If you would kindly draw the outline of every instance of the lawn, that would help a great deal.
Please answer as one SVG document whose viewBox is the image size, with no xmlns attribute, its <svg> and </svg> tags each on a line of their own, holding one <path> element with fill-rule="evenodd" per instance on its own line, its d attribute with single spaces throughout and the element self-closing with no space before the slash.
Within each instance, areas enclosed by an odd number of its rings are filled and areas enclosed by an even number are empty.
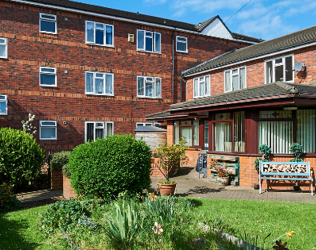
<svg viewBox="0 0 316 250">
<path fill-rule="evenodd" d="M 291 250 L 296 249 L 316 249 L 316 212 L 315 214 L 316 205 L 308 203 L 298 203 L 280 202 L 233 200 L 207 199 L 190 199 L 195 206 L 188 212 L 190 213 L 187 217 L 191 219 L 192 223 L 183 223 L 183 227 L 186 227 L 185 232 L 195 232 L 196 223 L 205 223 L 211 226 L 216 225 L 220 222 L 224 226 L 223 230 L 231 234 L 238 235 L 245 232 L 248 236 L 258 236 L 258 242 L 261 243 L 266 236 L 271 233 L 271 234 L 266 240 L 265 249 L 269 248 L 273 240 L 289 231 L 295 231 L 295 234 L 288 240 L 285 235 L 281 237 L 282 242 L 289 242 L 287 247 Z M 48 239 L 44 238 L 38 230 L 39 216 L 46 210 L 48 206 L 42 206 L 40 207 L 0 214 L 0 249 L 56 249 L 57 247 L 52 244 L 52 238 Z"/>
</svg>

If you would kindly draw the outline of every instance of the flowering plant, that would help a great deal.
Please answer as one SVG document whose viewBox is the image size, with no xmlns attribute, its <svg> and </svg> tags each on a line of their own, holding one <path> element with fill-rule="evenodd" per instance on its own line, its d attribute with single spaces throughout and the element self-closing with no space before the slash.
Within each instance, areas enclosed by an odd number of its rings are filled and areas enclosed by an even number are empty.
<svg viewBox="0 0 316 250">
<path fill-rule="evenodd" d="M 218 177 L 228 177 L 229 175 L 229 173 L 227 169 L 223 167 L 219 166 L 217 166 L 216 168 L 215 166 L 215 171 L 216 169 L 218 173 Z"/>
<path fill-rule="evenodd" d="M 155 234 L 160 234 L 158 235 L 162 234 L 163 231 L 162 226 L 162 225 L 157 223 L 156 221 L 155 224 L 153 228 L 151 229 L 153 230 Z"/>
<path fill-rule="evenodd" d="M 28 116 L 28 121 L 24 121 L 24 120 L 21 121 L 23 130 L 24 131 L 27 133 L 32 134 L 30 135 L 35 135 L 37 131 L 36 128 L 37 127 L 33 127 L 32 122 L 34 121 L 35 115 L 31 115 L 30 112 Z"/>
</svg>

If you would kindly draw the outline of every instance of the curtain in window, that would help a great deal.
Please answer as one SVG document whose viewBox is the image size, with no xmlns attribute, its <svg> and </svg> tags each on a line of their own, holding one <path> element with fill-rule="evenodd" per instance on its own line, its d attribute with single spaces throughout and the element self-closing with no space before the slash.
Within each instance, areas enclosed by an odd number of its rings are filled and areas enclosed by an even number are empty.
<svg viewBox="0 0 316 250">
<path fill-rule="evenodd" d="M 235 112 L 234 115 L 234 151 L 239 152 L 245 152 L 245 112 L 243 111 L 241 112 Z"/>
<path fill-rule="evenodd" d="M 94 141 L 94 123 L 87 123 L 87 141 Z"/>
<path fill-rule="evenodd" d="M 145 86 L 145 95 L 149 97 L 152 97 L 153 95 L 153 82 L 146 81 Z"/>
<path fill-rule="evenodd" d="M 143 96 L 144 94 L 144 79 L 143 77 L 139 77 L 138 80 L 138 95 L 139 95 Z"/>
<path fill-rule="evenodd" d="M 106 26 L 106 44 L 108 45 L 112 45 L 112 27 L 110 26 Z"/>
<path fill-rule="evenodd" d="M 181 137 L 184 137 L 187 143 L 186 144 L 186 145 L 191 146 L 192 146 L 192 127 L 182 127 L 181 130 Z"/>
<path fill-rule="evenodd" d="M 291 121 L 260 121 L 259 124 L 259 145 L 264 144 L 266 144 L 271 147 L 272 153 L 290 153 L 289 148 L 293 141 L 293 122 Z"/>
<path fill-rule="evenodd" d="M 205 94 L 205 85 L 204 78 L 201 78 L 200 81 L 200 92 L 199 96 L 204 96 Z"/>
<path fill-rule="evenodd" d="M 266 83 L 271 83 L 273 81 L 272 78 L 272 61 L 268 62 L 266 64 Z"/>
<path fill-rule="evenodd" d="M 177 144 L 179 143 L 179 122 L 177 121 L 175 122 L 174 123 L 174 143 Z"/>
<path fill-rule="evenodd" d="M 227 91 L 231 91 L 230 80 L 230 72 L 228 71 L 226 72 L 225 73 L 225 89 L 226 93 Z"/>
<path fill-rule="evenodd" d="M 239 88 L 239 81 L 238 83 L 239 78 L 238 75 L 234 75 L 236 76 L 232 76 L 232 90 L 238 90 Z"/>
<path fill-rule="evenodd" d="M 211 77 L 207 76 L 205 78 L 205 94 L 208 95 L 210 94 L 210 78 Z"/>
<path fill-rule="evenodd" d="M 105 135 L 110 136 L 108 135 L 113 135 L 113 124 L 112 123 L 108 123 L 106 124 L 106 128 L 107 134 Z"/>
<path fill-rule="evenodd" d="M 297 113 L 297 143 L 298 143 L 304 146 L 303 147 L 304 152 L 308 153 L 315 152 L 315 110 L 310 109 L 312 110 L 298 110 Z"/>
<path fill-rule="evenodd" d="M 93 92 L 93 73 L 86 73 L 86 92 Z"/>
<path fill-rule="evenodd" d="M 246 81 L 245 68 L 241 68 L 239 69 L 240 81 L 240 88 L 242 89 L 246 88 Z"/>
<path fill-rule="evenodd" d="M 94 42 L 94 23 L 92 22 L 87 22 L 87 31 L 86 29 L 87 35 L 87 41 L 90 42 Z"/>
<path fill-rule="evenodd" d="M 193 145 L 195 146 L 199 146 L 199 120 L 194 120 L 193 123 Z"/>
<path fill-rule="evenodd" d="M 102 79 L 96 78 L 95 81 L 95 93 L 99 94 L 103 94 L 104 84 L 104 80 Z"/>
<path fill-rule="evenodd" d="M 160 78 L 156 78 L 156 97 L 161 97 L 161 79 Z"/>
<path fill-rule="evenodd" d="M 215 143 L 215 147 L 214 151 L 232 152 L 231 131 L 231 123 L 214 123 L 214 131 Z"/>
<path fill-rule="evenodd" d="M 106 94 L 113 94 L 112 89 L 112 75 L 106 75 Z"/>
<path fill-rule="evenodd" d="M 194 97 L 198 96 L 198 79 L 194 79 Z"/>
<path fill-rule="evenodd" d="M 209 130 L 208 121 L 204 121 L 204 144 L 205 150 L 208 150 L 209 146 Z"/>
<path fill-rule="evenodd" d="M 96 132 L 96 138 L 94 139 L 100 139 L 104 138 L 104 129 L 96 129 L 95 134 Z"/>
</svg>

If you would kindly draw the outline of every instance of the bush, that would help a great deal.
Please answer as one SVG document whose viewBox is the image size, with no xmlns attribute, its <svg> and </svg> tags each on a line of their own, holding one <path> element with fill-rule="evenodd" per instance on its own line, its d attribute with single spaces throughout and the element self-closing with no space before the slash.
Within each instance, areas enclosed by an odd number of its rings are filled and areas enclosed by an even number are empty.
<svg viewBox="0 0 316 250">
<path fill-rule="evenodd" d="M 71 151 L 64 151 L 56 153 L 50 155 L 47 159 L 49 166 L 52 172 L 53 171 L 62 171 L 64 165 L 68 164 L 69 158 Z"/>
<path fill-rule="evenodd" d="M 70 178 L 70 173 L 69 168 L 67 163 L 66 165 L 64 165 L 62 169 L 63 173 L 63 176 L 67 177 L 65 178 Z"/>
<path fill-rule="evenodd" d="M 22 206 L 20 201 L 16 199 L 15 195 L 13 193 L 12 188 L 10 185 L 3 183 L 4 184 L 0 185 L 0 211 L 4 211 L 11 210 L 18 208 L 19 208 Z"/>
<path fill-rule="evenodd" d="M 33 136 L 23 131 L 18 130 L 10 128 L 1 128 L 0 131 L 0 184 L 5 182 L 11 184 L 9 185 L 15 186 L 24 182 L 28 182 L 29 185 L 37 178 L 40 173 L 41 167 L 43 163 L 44 157 L 44 150 L 40 148 Z"/>
<path fill-rule="evenodd" d="M 88 197 L 101 197 L 107 199 L 115 198 L 121 193 L 127 190 L 131 193 L 139 192 L 149 187 L 150 183 L 151 155 L 150 147 L 144 141 L 136 141 L 132 135 L 115 135 L 94 142 L 90 142 L 77 146 L 71 153 L 68 166 L 70 173 L 71 185 L 79 195 L 82 194 Z"/>
</svg>

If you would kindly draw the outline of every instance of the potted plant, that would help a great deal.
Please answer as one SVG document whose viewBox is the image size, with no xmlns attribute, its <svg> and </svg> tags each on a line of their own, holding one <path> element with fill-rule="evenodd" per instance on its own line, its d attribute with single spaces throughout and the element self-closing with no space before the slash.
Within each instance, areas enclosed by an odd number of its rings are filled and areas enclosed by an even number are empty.
<svg viewBox="0 0 316 250">
<path fill-rule="evenodd" d="M 254 163 L 255 163 L 255 166 L 254 166 L 257 171 L 258 175 L 259 173 L 259 169 L 261 160 L 263 162 L 268 162 L 270 157 L 271 157 L 271 149 L 268 145 L 264 144 L 261 144 L 259 147 L 259 151 L 262 155 L 262 157 L 261 158 L 257 158 Z M 256 183 L 254 183 L 254 189 L 257 190 L 259 189 L 259 186 L 258 182 Z M 259 176 L 258 177 L 259 179 Z"/>
<path fill-rule="evenodd" d="M 229 174 L 226 168 L 226 165 L 222 166 L 224 167 L 218 166 L 214 168 L 217 170 L 217 182 L 218 182 L 222 185 L 227 186 L 229 183 Z"/>
<path fill-rule="evenodd" d="M 180 165 L 187 162 L 188 158 L 185 154 L 185 151 L 188 147 L 184 138 L 180 138 L 180 139 L 178 144 L 169 145 L 166 141 L 158 147 L 155 152 L 157 154 L 157 158 L 159 159 L 158 163 L 158 167 L 160 171 L 166 179 L 166 181 L 158 183 L 159 190 L 161 195 L 173 195 L 176 187 L 176 182 L 169 180 L 170 176 L 172 176 L 180 170 Z"/>
<path fill-rule="evenodd" d="M 294 156 L 294 158 L 289 161 L 291 162 L 303 162 L 303 159 L 299 158 L 303 153 L 303 146 L 297 143 L 295 143 L 290 146 L 290 151 Z M 295 191 L 300 191 L 300 188 L 298 184 L 298 181 L 296 181 L 295 185 L 293 187 Z"/>
</svg>

